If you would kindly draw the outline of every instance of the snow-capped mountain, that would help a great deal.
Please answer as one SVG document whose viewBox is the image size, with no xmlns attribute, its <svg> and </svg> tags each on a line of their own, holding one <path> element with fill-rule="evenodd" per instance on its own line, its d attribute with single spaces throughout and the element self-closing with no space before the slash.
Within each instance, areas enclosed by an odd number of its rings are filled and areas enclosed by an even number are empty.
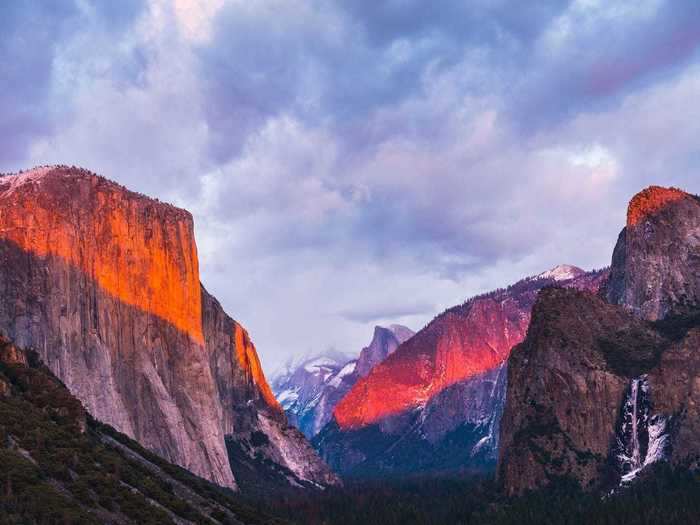
<svg viewBox="0 0 700 525">
<path fill-rule="evenodd" d="M 552 279 L 557 282 L 570 280 L 579 277 L 585 273 L 582 269 L 575 266 L 563 264 L 555 267 L 536 276 L 537 279 Z"/>
<path fill-rule="evenodd" d="M 403 325 L 392 325 L 387 328 L 376 325 L 371 343 L 362 350 L 357 358 L 349 360 L 337 355 L 322 355 L 307 359 L 299 363 L 290 363 L 283 372 L 275 376 L 272 382 L 272 389 L 283 408 L 290 422 L 298 428 L 309 438 L 315 436 L 328 422 L 336 405 L 359 379 L 367 375 L 373 367 L 380 363 L 402 343 L 414 335 L 413 331 Z"/>
</svg>

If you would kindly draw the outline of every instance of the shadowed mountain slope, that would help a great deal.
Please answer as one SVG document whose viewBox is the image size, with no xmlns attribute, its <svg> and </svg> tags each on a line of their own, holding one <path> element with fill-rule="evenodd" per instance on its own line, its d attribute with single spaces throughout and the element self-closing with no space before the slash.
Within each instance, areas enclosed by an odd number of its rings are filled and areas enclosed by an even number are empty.
<svg viewBox="0 0 700 525">
<path fill-rule="evenodd" d="M 230 457 L 228 443 L 235 442 L 243 449 L 245 461 L 258 464 L 263 479 L 271 470 L 282 485 L 310 484 L 319 487 L 336 480 L 300 433 L 295 433 L 289 426 L 266 381 L 249 336 L 200 285 L 192 217 L 188 212 L 140 195 L 82 169 L 50 166 L 0 178 L 0 328 L 21 346 L 34 349 L 41 359 L 83 404 L 91 415 L 119 430 L 166 459 L 218 484 L 234 487 L 242 456 Z M 252 436 L 263 431 L 270 441 L 257 447 Z"/>
</svg>

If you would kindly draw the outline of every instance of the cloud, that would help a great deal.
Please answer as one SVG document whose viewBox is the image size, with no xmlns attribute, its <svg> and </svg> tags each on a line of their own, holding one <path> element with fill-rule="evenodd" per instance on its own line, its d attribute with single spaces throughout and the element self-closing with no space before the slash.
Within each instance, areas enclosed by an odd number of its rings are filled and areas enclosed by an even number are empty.
<svg viewBox="0 0 700 525">
<path fill-rule="evenodd" d="M 177 21 L 183 33 L 187 39 L 200 44 L 208 43 L 211 38 L 212 24 L 213 20 L 218 12 L 224 6 L 224 0 L 174 0 L 174 8 Z"/>
<path fill-rule="evenodd" d="M 441 309 L 463 302 L 465 298 L 564 262 L 590 267 L 607 264 L 629 197 L 646 184 L 674 184 L 698 192 L 700 109 L 693 103 L 699 88 L 700 7 L 693 1 L 600 2 L 596 0 L 550 1 L 524 6 L 505 1 L 465 2 L 265 0 L 258 1 L 134 0 L 118 2 L 7 5 L 0 20 L 0 57 L 6 66 L 0 108 L 3 113 L 0 170 L 57 162 L 82 165 L 138 190 L 191 209 L 195 215 L 203 281 L 233 315 L 249 328 L 266 366 L 276 366 L 291 356 L 333 347 L 354 353 L 367 343 L 374 322 L 399 321 L 417 329 Z"/>
<path fill-rule="evenodd" d="M 381 321 L 392 320 L 408 317 L 429 315 L 435 311 L 435 305 L 428 303 L 421 303 L 407 304 L 394 304 L 382 306 L 376 304 L 368 305 L 364 308 L 357 308 L 338 312 L 341 317 L 350 321 L 363 324 L 374 323 Z"/>
<path fill-rule="evenodd" d="M 49 132 L 53 123 L 44 117 L 48 111 L 46 103 L 49 94 L 54 55 L 57 47 L 74 22 L 78 14 L 76 7 L 69 3 L 34 6 L 21 2 L 12 2 L 3 6 L 0 21 L 0 59 L 3 64 L 3 88 L 0 92 L 0 112 L 4 116 L 0 122 L 0 129 L 3 139 L 0 149 L 0 158 L 4 164 L 10 164 L 22 157 L 26 147 L 35 137 Z"/>
<path fill-rule="evenodd" d="M 626 95 L 656 82 L 664 75 L 675 74 L 696 57 L 700 43 L 700 5 L 693 1 L 665 2 L 652 0 L 644 2 L 620 2 L 612 4 L 605 2 L 576 1 L 541 35 L 528 64 L 509 101 L 510 109 L 523 132 L 529 134 L 543 126 L 556 124 L 574 116 L 580 112 L 601 111 L 613 108 Z"/>
</svg>

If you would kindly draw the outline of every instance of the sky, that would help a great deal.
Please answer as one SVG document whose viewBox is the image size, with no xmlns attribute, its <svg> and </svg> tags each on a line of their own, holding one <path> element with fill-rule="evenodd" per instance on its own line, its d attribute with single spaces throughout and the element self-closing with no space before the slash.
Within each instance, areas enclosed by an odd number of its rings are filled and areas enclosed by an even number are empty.
<svg viewBox="0 0 700 525">
<path fill-rule="evenodd" d="M 475 295 L 566 262 L 588 269 L 607 266 L 631 196 L 648 185 L 676 186 L 700 194 L 700 2 L 689 0 L 458 1 L 378 0 L 65 0 L 61 2 L 9 0 L 0 4 L 0 171 L 7 172 L 47 164 L 80 165 L 138 191 L 189 209 L 194 215 L 203 284 L 250 333 L 268 375 L 291 358 L 332 350 L 354 354 L 367 344 L 376 324 L 402 323 L 416 330 L 446 308 Z"/>
</svg>

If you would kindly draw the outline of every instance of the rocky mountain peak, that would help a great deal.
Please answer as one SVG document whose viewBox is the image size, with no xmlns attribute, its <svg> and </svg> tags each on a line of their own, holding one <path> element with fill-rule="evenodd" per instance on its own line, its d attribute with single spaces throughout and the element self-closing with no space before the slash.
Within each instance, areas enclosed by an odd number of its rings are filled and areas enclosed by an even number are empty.
<svg viewBox="0 0 700 525">
<path fill-rule="evenodd" d="M 416 333 L 408 327 L 402 325 L 396 324 L 391 324 L 388 328 L 392 331 L 400 343 L 402 343 L 411 338 Z"/>
<path fill-rule="evenodd" d="M 700 199 L 680 190 L 672 188 L 651 187 L 638 194 L 630 201 L 627 227 L 621 232 L 612 258 L 611 277 L 606 286 L 606 296 L 610 302 L 624 306 L 637 315 L 650 320 L 660 319 L 672 312 L 700 302 L 700 222 Z"/>
<path fill-rule="evenodd" d="M 268 473 L 272 483 L 284 486 L 305 482 L 322 486 L 336 480 L 300 433 L 291 430 L 265 379 L 255 348 L 244 328 L 225 313 L 219 303 L 201 287 L 192 215 L 188 212 L 131 191 L 88 170 L 57 165 L 0 177 L 0 330 L 21 347 L 34 349 L 39 357 L 98 420 L 107 423 L 168 460 L 221 485 L 236 488 L 239 477 L 252 487 Z"/>
<path fill-rule="evenodd" d="M 627 225 L 621 232 L 612 259 L 611 273 L 600 295 L 584 290 L 549 289 L 539 294 L 526 340 L 512 351 L 508 362 L 507 399 L 502 421 L 498 473 L 508 494 L 515 494 L 545 486 L 564 476 L 577 480 L 583 488 L 608 492 L 631 481 L 651 464 L 662 461 L 696 468 L 699 450 L 700 353 L 696 352 L 700 341 L 700 199 L 677 189 L 651 187 L 636 195 L 630 202 Z"/>
<path fill-rule="evenodd" d="M 396 350 L 399 345 L 413 334 L 411 330 L 405 327 L 397 325 L 393 325 L 393 327 L 386 328 L 381 326 L 376 326 L 374 330 L 373 338 L 369 346 L 363 348 L 357 360 L 356 370 L 358 375 L 362 377 L 366 376 L 371 370 L 375 366 L 380 363 Z"/>
<path fill-rule="evenodd" d="M 538 275 L 537 278 L 544 279 L 552 279 L 557 282 L 570 280 L 581 276 L 587 272 L 575 266 L 566 264 L 560 264 L 549 270 Z"/>
<path fill-rule="evenodd" d="M 368 375 L 356 383 L 354 387 L 336 407 L 334 414 L 335 420 L 342 429 L 358 429 L 412 409 L 425 405 L 426 401 L 452 385 L 496 367 L 506 359 L 512 347 L 524 338 L 530 319 L 530 310 L 539 290 L 544 286 L 556 282 L 554 274 L 542 279 L 526 278 L 510 287 L 470 299 L 463 304 L 449 309 L 438 316 L 419 332 L 405 342 L 382 363 L 372 368 Z M 564 279 L 573 286 L 582 280 L 581 286 L 596 288 L 603 273 L 597 271 L 588 278 L 588 274 L 581 274 L 578 279 Z M 575 266 L 554 273 L 560 278 L 578 273 Z"/>
<path fill-rule="evenodd" d="M 399 474 L 478 467 L 494 463 L 498 444 L 500 417 L 504 402 L 507 368 L 504 363 L 513 347 L 522 341 L 530 323 L 531 308 L 541 289 L 561 282 L 561 286 L 596 292 L 607 277 L 607 270 L 585 273 L 574 267 L 564 265 L 539 275 L 528 277 L 508 287 L 475 297 L 442 313 L 358 381 L 336 407 L 333 419 L 313 441 L 326 461 L 339 472 L 359 476 L 373 476 L 379 472 Z"/>
<path fill-rule="evenodd" d="M 690 196 L 685 192 L 676 188 L 666 188 L 658 186 L 650 186 L 634 196 L 629 203 L 627 215 L 627 227 L 635 226 L 641 222 L 646 218 L 656 213 L 672 203 Z"/>
<path fill-rule="evenodd" d="M 172 324 L 199 344 L 203 343 L 197 250 L 194 242 L 193 219 L 189 212 L 133 192 L 111 181 L 83 169 L 59 166 L 38 168 L 0 178 L 0 197 L 2 204 L 0 215 L 0 239 L 39 257 L 55 257 L 86 274 L 108 293 L 129 305 L 157 316 Z"/>
<path fill-rule="evenodd" d="M 350 359 L 346 356 L 326 354 L 294 364 L 289 364 L 284 372 L 277 375 L 272 382 L 273 389 L 289 420 L 309 438 L 314 437 L 328 422 L 336 405 L 359 379 L 367 375 L 372 368 L 385 359 L 404 341 L 414 335 L 413 331 L 402 325 L 395 324 L 388 327 L 375 326 L 370 344 L 364 347 L 356 359 Z"/>
</svg>

